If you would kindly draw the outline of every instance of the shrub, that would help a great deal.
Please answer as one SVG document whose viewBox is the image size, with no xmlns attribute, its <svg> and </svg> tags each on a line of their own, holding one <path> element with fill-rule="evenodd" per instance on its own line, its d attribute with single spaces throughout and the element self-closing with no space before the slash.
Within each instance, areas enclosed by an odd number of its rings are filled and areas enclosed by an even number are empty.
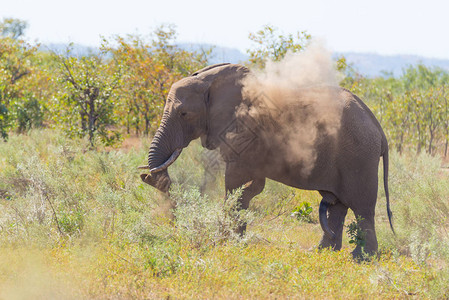
<svg viewBox="0 0 449 300">
<path fill-rule="evenodd" d="M 297 218 L 298 220 L 303 221 L 309 223 L 315 223 L 315 221 L 312 217 L 312 213 L 313 211 L 312 207 L 309 202 L 305 201 L 300 204 L 300 205 L 295 207 L 292 212 L 292 216 Z"/>
<path fill-rule="evenodd" d="M 184 190 L 178 185 L 173 188 L 171 195 L 176 203 L 176 209 L 174 212 L 175 218 L 175 224 L 177 227 L 179 236 L 186 239 L 196 247 L 201 247 L 219 244 L 229 240 L 240 240 L 240 235 L 236 233 L 236 230 L 245 223 L 251 223 L 254 218 L 252 213 L 247 210 L 240 210 L 238 199 L 241 195 L 243 189 L 238 189 L 224 200 L 212 199 L 205 195 L 201 195 L 198 189 L 193 188 L 188 190 Z"/>
<path fill-rule="evenodd" d="M 358 246 L 364 247 L 366 243 L 366 241 L 365 232 L 363 232 L 360 226 L 361 221 L 362 222 L 363 218 L 359 217 L 357 219 L 351 222 L 347 226 L 347 232 L 349 236 L 349 243 Z"/>
<path fill-rule="evenodd" d="M 442 259 L 449 262 L 449 236 L 447 232 L 449 228 L 449 193 L 448 176 L 441 168 L 441 159 L 423 153 L 419 155 L 405 155 L 401 156 L 394 152 L 391 156 L 390 190 L 394 224 L 397 232 L 396 236 L 382 234 L 381 237 L 386 247 L 396 249 L 400 253 L 410 255 L 416 263 L 425 263 L 430 259 Z M 385 208 L 383 207 L 376 210 L 381 212 L 386 220 Z"/>
</svg>

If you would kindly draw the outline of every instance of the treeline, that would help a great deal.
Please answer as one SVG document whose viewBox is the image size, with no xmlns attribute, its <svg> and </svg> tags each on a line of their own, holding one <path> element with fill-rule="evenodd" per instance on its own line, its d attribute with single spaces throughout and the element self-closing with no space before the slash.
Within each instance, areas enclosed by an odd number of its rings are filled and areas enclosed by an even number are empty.
<svg viewBox="0 0 449 300">
<path fill-rule="evenodd" d="M 88 55 L 76 56 L 70 47 L 63 53 L 56 53 L 50 50 L 42 50 L 25 42 L 23 38 L 27 23 L 16 19 L 5 19 L 0 25 L 0 135 L 5 141 L 11 131 L 24 133 L 33 128 L 44 127 L 59 128 L 71 136 L 87 137 L 93 147 L 97 141 L 109 145 L 118 141 L 123 134 L 147 135 L 154 133 L 159 123 L 168 90 L 174 82 L 207 65 L 210 49 L 200 53 L 184 50 L 176 46 L 176 32 L 172 26 L 160 26 L 147 38 L 135 35 L 121 36 L 103 40 L 102 46 Z M 384 77 L 372 78 L 365 77 L 346 64 L 343 56 L 336 60 L 336 67 L 346 75 L 341 84 L 362 98 L 371 108 L 381 123 L 393 148 L 400 152 L 410 151 L 448 154 L 449 128 L 449 75 L 446 71 L 421 65 L 408 67 L 398 79 L 386 73 Z M 281 60 L 288 51 L 298 52 L 306 48 L 311 38 L 307 31 L 293 34 L 280 34 L 273 26 L 266 26 L 259 31 L 249 35 L 255 46 L 248 50 L 249 60 L 246 64 L 263 69 L 265 59 Z"/>
<path fill-rule="evenodd" d="M 200 53 L 186 51 L 175 46 L 176 32 L 172 26 L 163 26 L 156 29 L 148 39 L 138 36 L 117 36 L 109 40 L 104 39 L 101 48 L 85 56 L 75 56 L 70 45 L 63 54 L 48 50 L 39 50 L 38 46 L 31 46 L 22 39 L 26 24 L 20 20 L 6 19 L 0 25 L 0 135 L 6 141 L 9 132 L 14 131 L 24 133 L 32 128 L 49 127 L 62 129 L 70 136 L 88 137 L 92 146 L 99 141 L 107 145 L 112 144 L 117 141 L 122 133 L 149 134 L 155 131 L 161 117 L 166 96 L 172 83 L 205 66 L 207 62 L 208 50 Z"/>
<path fill-rule="evenodd" d="M 449 73 L 439 68 L 430 68 L 423 65 L 407 67 L 400 77 L 396 78 L 387 74 L 383 77 L 373 78 L 365 78 L 359 75 L 347 76 L 342 84 L 366 101 L 377 117 L 385 131 L 390 144 L 390 148 L 395 148 L 400 154 L 404 151 L 414 151 L 418 153 L 425 151 L 430 154 L 441 153 L 448 156 L 449 132 Z"/>
</svg>

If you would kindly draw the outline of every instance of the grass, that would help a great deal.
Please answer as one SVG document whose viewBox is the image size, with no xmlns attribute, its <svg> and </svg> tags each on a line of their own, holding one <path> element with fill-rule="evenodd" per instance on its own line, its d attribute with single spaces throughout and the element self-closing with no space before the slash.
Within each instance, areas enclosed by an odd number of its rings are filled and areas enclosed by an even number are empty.
<svg viewBox="0 0 449 300">
<path fill-rule="evenodd" d="M 376 219 L 380 250 L 379 256 L 369 262 L 357 263 L 350 258 L 353 245 L 349 244 L 350 236 L 345 233 L 343 250 L 339 252 L 313 250 L 322 234 L 318 221 L 319 195 L 315 192 L 297 190 L 269 181 L 264 191 L 253 200 L 249 211 L 239 215 L 234 208 L 238 193 L 225 202 L 222 171 L 209 153 L 204 153 L 199 143 L 192 143 L 169 170 L 174 183 L 170 199 L 177 202 L 178 208 L 171 212 L 169 199 L 140 181 L 136 167 L 145 162 L 149 140 L 144 140 L 136 147 L 90 150 L 87 140 L 69 140 L 56 131 L 31 131 L 27 136 L 11 136 L 9 142 L 0 144 L 0 299 L 90 299 L 143 298 L 148 299 L 171 298 L 366 298 L 449 298 L 449 218 L 449 174 L 440 169 L 441 161 L 435 157 L 390 154 L 390 188 L 396 235 L 391 234 L 386 214 L 384 192 L 380 187 Z M 313 209 L 304 222 L 290 216 L 292 211 L 307 202 Z M 249 221 L 247 234 L 243 239 L 233 234 L 238 220 Z M 354 215 L 348 214 L 346 225 L 354 223 Z M 203 196 L 199 191 L 200 186 L 207 191 Z M 204 181 L 204 175 L 217 180 Z M 216 166 L 205 171 L 203 165 Z"/>
</svg>

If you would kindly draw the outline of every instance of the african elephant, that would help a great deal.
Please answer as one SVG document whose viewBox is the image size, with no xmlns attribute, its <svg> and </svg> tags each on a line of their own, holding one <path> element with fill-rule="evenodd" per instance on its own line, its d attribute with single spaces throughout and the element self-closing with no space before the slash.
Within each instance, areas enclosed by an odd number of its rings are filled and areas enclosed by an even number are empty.
<svg viewBox="0 0 449 300">
<path fill-rule="evenodd" d="M 387 202 L 387 210 L 392 230 L 388 188 L 388 144 L 382 128 L 369 108 L 356 96 L 349 91 L 339 87 L 323 86 L 305 87 L 295 91 L 295 97 L 303 101 L 291 101 L 286 104 L 275 104 L 271 110 L 252 99 L 263 96 L 244 92 L 244 81 L 252 73 L 246 67 L 236 64 L 217 64 L 205 68 L 173 84 L 167 98 L 161 123 L 154 137 L 149 150 L 148 165 L 151 174 L 141 174 L 142 180 L 166 193 L 171 183 L 167 169 L 176 159 L 184 148 L 194 139 L 201 138 L 202 146 L 208 149 L 218 148 L 226 164 L 225 175 L 226 194 L 245 185 L 240 200 L 242 210 L 248 208 L 250 200 L 264 189 L 266 177 L 296 188 L 319 191 L 322 197 L 319 208 L 319 220 L 324 233 L 318 247 L 329 247 L 338 251 L 342 245 L 343 224 L 348 208 L 352 209 L 356 216 L 361 217 L 361 227 L 365 234 L 365 253 L 374 254 L 378 248 L 374 221 L 378 184 L 378 168 L 381 156 L 383 157 L 384 185 Z M 326 120 L 330 114 L 320 113 L 324 107 L 311 107 L 324 94 L 331 97 L 333 102 L 338 104 L 335 109 L 340 111 L 334 127 L 329 129 Z M 352 254 L 357 257 L 361 256 L 362 248 L 358 245 Z M 309 132 L 314 132 L 313 138 L 306 140 Z M 305 154 L 300 152 L 302 148 L 306 148 Z M 321 118 L 313 118 L 314 114 Z"/>
</svg>

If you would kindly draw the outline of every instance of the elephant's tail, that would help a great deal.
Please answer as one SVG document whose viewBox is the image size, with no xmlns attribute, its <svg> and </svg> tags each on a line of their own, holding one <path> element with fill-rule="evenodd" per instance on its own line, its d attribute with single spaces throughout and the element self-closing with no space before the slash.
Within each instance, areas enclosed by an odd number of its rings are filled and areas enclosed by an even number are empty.
<svg viewBox="0 0 449 300">
<path fill-rule="evenodd" d="M 389 160 L 389 155 L 388 146 L 386 143 L 385 148 L 385 149 L 382 155 L 383 159 L 384 182 L 384 187 L 385 191 L 386 201 L 387 212 L 391 229 L 395 235 L 395 231 L 393 227 L 392 220 L 392 213 L 390 207 L 389 195 L 388 180 Z"/>
</svg>

